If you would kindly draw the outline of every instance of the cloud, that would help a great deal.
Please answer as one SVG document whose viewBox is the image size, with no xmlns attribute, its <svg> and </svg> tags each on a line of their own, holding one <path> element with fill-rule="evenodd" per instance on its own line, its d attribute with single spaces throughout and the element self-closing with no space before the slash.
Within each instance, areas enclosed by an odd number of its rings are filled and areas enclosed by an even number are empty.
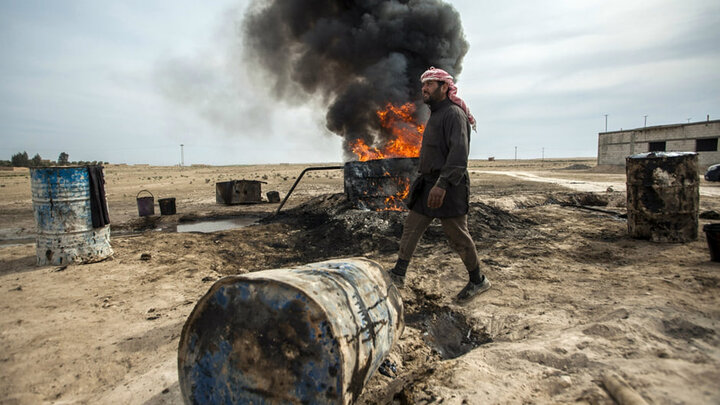
<svg viewBox="0 0 720 405">
<path fill-rule="evenodd" d="M 584 151 L 585 156 L 596 154 L 597 132 L 604 130 L 604 114 L 609 114 L 609 129 L 641 127 L 646 113 L 654 124 L 682 122 L 689 116 L 702 117 L 714 111 L 720 116 L 720 48 L 715 44 L 720 43 L 720 3 L 708 0 L 685 3 L 668 0 L 624 1 L 542 1 L 530 3 L 518 0 L 504 1 L 502 6 L 486 1 L 458 0 L 455 4 L 461 14 L 470 45 L 459 87 L 479 122 L 480 136 L 474 140 L 474 150 L 501 155 L 496 150 L 505 150 L 505 157 L 511 157 L 515 144 L 535 148 L 539 157 L 542 145 L 548 150 Z"/>
</svg>

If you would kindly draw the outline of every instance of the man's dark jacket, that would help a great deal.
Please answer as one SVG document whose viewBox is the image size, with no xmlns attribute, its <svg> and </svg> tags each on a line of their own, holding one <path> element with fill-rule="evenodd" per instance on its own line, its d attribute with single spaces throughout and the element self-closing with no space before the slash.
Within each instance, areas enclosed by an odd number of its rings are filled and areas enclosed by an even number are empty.
<svg viewBox="0 0 720 405">
<path fill-rule="evenodd" d="M 424 131 L 419 161 L 419 176 L 412 184 L 407 204 L 411 210 L 427 216 L 441 218 L 458 216 L 467 214 L 469 203 L 469 177 L 467 169 L 471 126 L 466 115 L 462 109 L 446 98 L 442 101 L 430 104 L 431 114 Z M 441 207 L 436 209 L 427 208 L 428 195 L 434 184 L 447 191 Z"/>
</svg>

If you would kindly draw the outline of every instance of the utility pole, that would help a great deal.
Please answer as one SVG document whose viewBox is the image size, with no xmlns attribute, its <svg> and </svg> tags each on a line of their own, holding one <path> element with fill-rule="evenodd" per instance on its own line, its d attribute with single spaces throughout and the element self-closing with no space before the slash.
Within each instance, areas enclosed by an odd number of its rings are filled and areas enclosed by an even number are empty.
<svg viewBox="0 0 720 405">
<path fill-rule="evenodd" d="M 515 146 L 515 161 L 517 161 L 517 146 Z"/>
<path fill-rule="evenodd" d="M 647 116 L 649 115 L 644 115 L 644 127 L 646 127 L 647 121 Z"/>
<path fill-rule="evenodd" d="M 184 144 L 180 144 L 181 152 L 181 161 L 180 166 L 183 167 L 184 165 L 184 149 L 183 151 Z"/>
<path fill-rule="evenodd" d="M 687 118 L 687 122 L 690 123 L 691 118 Z"/>
<path fill-rule="evenodd" d="M 607 132 L 607 124 L 608 114 L 604 114 L 605 118 L 605 132 Z"/>
</svg>

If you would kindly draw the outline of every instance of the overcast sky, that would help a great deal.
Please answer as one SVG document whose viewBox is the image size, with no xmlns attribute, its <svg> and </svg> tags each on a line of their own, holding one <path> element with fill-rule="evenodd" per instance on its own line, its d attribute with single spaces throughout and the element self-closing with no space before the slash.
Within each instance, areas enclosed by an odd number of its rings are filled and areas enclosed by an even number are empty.
<svg viewBox="0 0 720 405">
<path fill-rule="evenodd" d="M 225 0 L 203 1 L 59 1 L 6 0 L 0 3 L 0 160 L 22 151 L 55 160 L 61 151 L 69 153 L 71 160 L 96 160 L 122 163 L 179 164 L 180 144 L 184 144 L 184 164 L 228 164 L 341 162 L 341 138 L 324 130 L 324 109 L 316 103 L 278 103 L 271 100 L 257 81 L 248 80 L 240 53 L 237 26 L 247 2 Z M 656 125 L 720 118 L 720 0 L 586 0 L 494 1 L 462 0 L 451 2 L 460 13 L 470 48 L 457 81 L 462 96 L 478 121 L 478 132 L 472 135 L 471 158 L 514 158 L 516 146 L 518 159 L 559 157 L 596 157 L 598 132 L 605 131 L 605 113 L 608 131 L 638 127 Z"/>
</svg>

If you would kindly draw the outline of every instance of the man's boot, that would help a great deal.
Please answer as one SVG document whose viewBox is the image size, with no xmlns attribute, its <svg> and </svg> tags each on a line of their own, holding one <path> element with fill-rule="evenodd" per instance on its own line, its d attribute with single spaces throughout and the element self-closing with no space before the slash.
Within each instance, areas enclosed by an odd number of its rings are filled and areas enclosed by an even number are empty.
<svg viewBox="0 0 720 405">
<path fill-rule="evenodd" d="M 460 292 L 457 296 L 457 301 L 466 301 L 473 297 L 486 291 L 491 288 L 491 284 L 489 280 L 485 276 L 480 273 L 479 267 L 469 273 L 470 279 L 468 283 Z"/>
<path fill-rule="evenodd" d="M 394 268 L 389 272 L 391 279 L 396 287 L 400 289 L 404 287 L 404 282 L 407 269 L 408 265 L 409 265 L 409 261 L 398 258 Z"/>
</svg>

